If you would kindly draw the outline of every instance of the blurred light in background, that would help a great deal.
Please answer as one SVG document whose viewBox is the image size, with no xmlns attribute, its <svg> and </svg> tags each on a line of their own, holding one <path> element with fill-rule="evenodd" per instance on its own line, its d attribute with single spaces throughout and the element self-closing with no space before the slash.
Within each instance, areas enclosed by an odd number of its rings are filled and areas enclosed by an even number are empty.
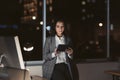
<svg viewBox="0 0 120 80">
<path fill-rule="evenodd" d="M 42 8 L 42 4 L 43 4 L 41 0 L 39 3 L 40 8 L 41 6 Z"/>
<path fill-rule="evenodd" d="M 51 5 L 53 2 L 53 0 L 49 0 L 50 2 Z"/>
<path fill-rule="evenodd" d="M 52 12 L 53 11 L 53 7 L 51 6 L 49 6 L 49 11 Z"/>
<path fill-rule="evenodd" d="M 86 9 L 82 9 L 83 14 L 85 11 L 86 13 Z"/>
<path fill-rule="evenodd" d="M 43 21 L 40 21 L 40 25 L 43 25 Z"/>
<path fill-rule="evenodd" d="M 49 5 L 49 0 L 46 0 L 46 4 Z"/>
<path fill-rule="evenodd" d="M 82 20 L 85 20 L 87 18 L 84 16 L 82 16 Z"/>
<path fill-rule="evenodd" d="M 82 5 L 86 5 L 86 2 L 84 1 L 82 1 Z"/>
<path fill-rule="evenodd" d="M 114 30 L 114 25 L 112 23 L 110 26 L 110 30 Z"/>
<path fill-rule="evenodd" d="M 33 51 L 34 47 L 32 43 L 27 43 L 29 42 L 25 43 L 24 47 L 23 45 L 23 50 L 28 52 Z"/>
<path fill-rule="evenodd" d="M 49 32 L 51 30 L 51 26 L 47 26 L 46 28 Z"/>
<path fill-rule="evenodd" d="M 35 20 L 36 20 L 36 16 L 32 16 L 32 19 Z"/>
<path fill-rule="evenodd" d="M 40 30 L 40 27 L 38 26 L 37 25 L 36 30 Z"/>
<path fill-rule="evenodd" d="M 103 23 L 99 23 L 99 27 L 102 27 L 103 25 Z"/>
</svg>

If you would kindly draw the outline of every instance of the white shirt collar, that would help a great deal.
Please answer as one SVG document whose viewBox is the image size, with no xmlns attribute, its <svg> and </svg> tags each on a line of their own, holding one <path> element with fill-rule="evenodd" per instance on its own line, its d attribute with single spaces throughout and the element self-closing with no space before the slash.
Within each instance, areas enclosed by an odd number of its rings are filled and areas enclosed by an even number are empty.
<svg viewBox="0 0 120 80">
<path fill-rule="evenodd" d="M 55 37 L 55 38 L 60 40 L 64 40 L 64 35 L 60 37 L 59 38 L 56 34 Z"/>
</svg>

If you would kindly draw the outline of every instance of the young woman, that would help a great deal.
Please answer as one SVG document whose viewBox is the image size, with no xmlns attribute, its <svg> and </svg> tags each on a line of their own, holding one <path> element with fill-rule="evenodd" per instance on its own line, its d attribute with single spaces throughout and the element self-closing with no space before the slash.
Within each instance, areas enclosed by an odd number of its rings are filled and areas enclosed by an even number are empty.
<svg viewBox="0 0 120 80">
<path fill-rule="evenodd" d="M 47 78 L 49 80 L 73 80 L 72 72 L 71 69 L 70 62 L 72 58 L 73 52 L 73 50 L 71 46 L 71 42 L 70 38 L 65 35 L 65 25 L 64 21 L 60 20 L 56 22 L 55 29 L 56 34 L 54 36 L 50 37 L 47 38 L 45 44 L 43 53 L 43 57 L 45 61 L 43 65 L 43 77 Z M 57 51 L 57 49 L 60 44 L 64 45 L 68 45 L 68 49 L 67 47 L 64 51 Z"/>
</svg>

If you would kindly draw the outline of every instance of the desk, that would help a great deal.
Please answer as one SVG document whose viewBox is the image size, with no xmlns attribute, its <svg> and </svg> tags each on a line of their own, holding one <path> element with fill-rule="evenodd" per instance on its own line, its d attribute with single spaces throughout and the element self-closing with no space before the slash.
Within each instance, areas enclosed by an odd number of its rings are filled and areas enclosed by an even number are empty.
<svg viewBox="0 0 120 80">
<path fill-rule="evenodd" d="M 35 75 L 30 76 L 29 71 L 24 69 L 20 69 L 9 67 L 0 67 L 0 80 L 46 80 L 48 80 L 39 76 Z M 33 79 L 31 79 L 31 78 L 32 78 Z"/>
<path fill-rule="evenodd" d="M 120 80 L 120 70 L 108 70 L 104 72 L 108 74 L 109 74 L 113 76 L 113 80 Z"/>
<path fill-rule="evenodd" d="M 36 75 L 32 75 L 31 77 L 32 79 L 30 80 L 48 80 L 46 79 Z"/>
<path fill-rule="evenodd" d="M 0 67 L 0 80 L 31 80 L 30 75 L 28 70 L 15 68 L 11 67 Z"/>
</svg>

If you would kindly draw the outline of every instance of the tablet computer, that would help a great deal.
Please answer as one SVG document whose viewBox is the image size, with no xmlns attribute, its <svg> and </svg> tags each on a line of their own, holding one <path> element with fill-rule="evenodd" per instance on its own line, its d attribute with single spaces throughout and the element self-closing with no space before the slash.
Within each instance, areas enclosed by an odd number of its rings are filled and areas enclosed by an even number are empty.
<svg viewBox="0 0 120 80">
<path fill-rule="evenodd" d="M 68 47 L 68 45 L 63 44 L 59 44 L 61 45 L 58 45 L 57 51 L 65 51 Z"/>
</svg>

